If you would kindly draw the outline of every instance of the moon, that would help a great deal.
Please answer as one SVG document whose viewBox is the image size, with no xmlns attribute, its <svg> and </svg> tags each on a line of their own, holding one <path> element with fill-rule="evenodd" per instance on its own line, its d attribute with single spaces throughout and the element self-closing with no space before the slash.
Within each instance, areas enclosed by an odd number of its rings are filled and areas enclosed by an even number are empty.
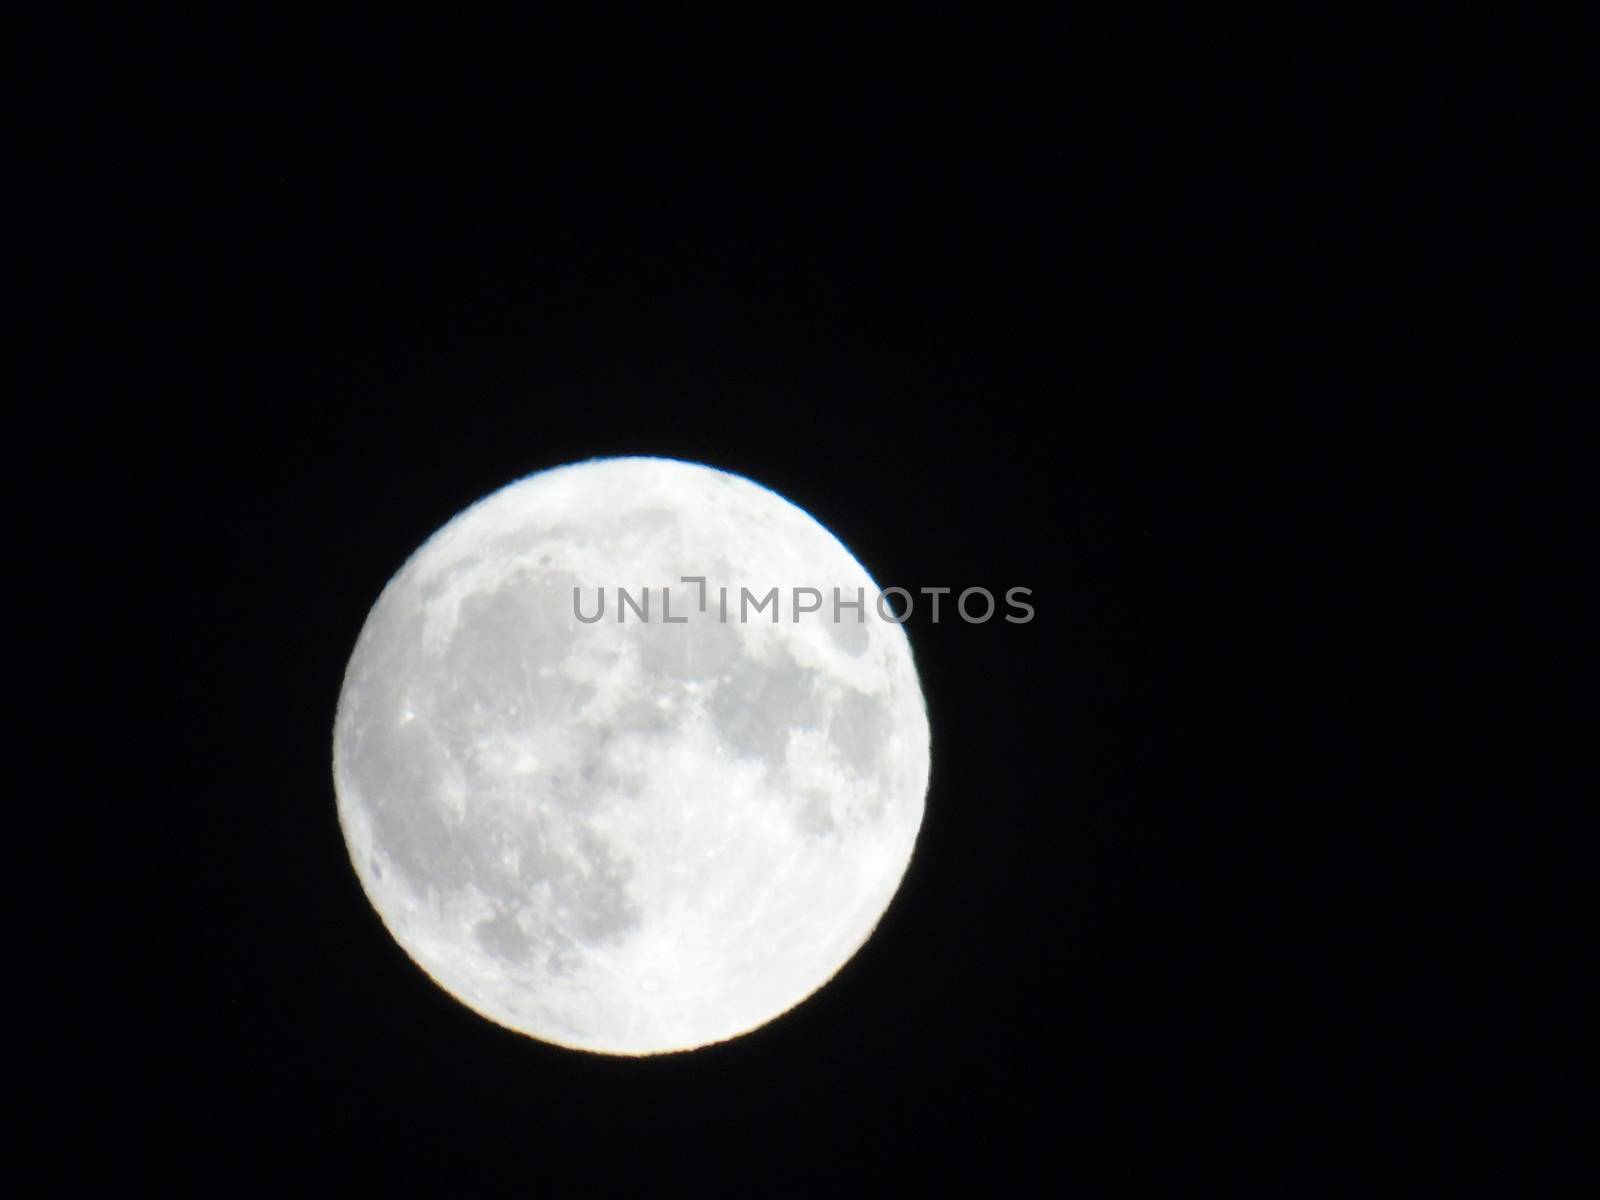
<svg viewBox="0 0 1600 1200">
<path fill-rule="evenodd" d="M 922 821 L 930 767 L 930 727 L 908 640 L 862 564 L 812 516 L 756 482 L 702 465 L 661 458 L 610 458 L 560 467 L 520 479 L 461 512 L 412 555 L 377 598 L 350 657 L 334 721 L 333 768 L 339 822 L 363 890 L 397 943 L 443 989 L 486 1018 L 547 1043 L 604 1054 L 647 1055 L 692 1049 L 746 1034 L 788 1011 L 830 980 L 869 938 L 905 875 Z"/>
</svg>

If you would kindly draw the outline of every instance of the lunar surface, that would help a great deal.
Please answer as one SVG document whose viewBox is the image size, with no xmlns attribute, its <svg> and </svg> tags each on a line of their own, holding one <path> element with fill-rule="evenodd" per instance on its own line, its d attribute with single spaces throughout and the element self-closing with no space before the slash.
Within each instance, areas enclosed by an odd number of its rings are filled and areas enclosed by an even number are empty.
<svg viewBox="0 0 1600 1200">
<path fill-rule="evenodd" d="M 611 1054 L 659 1054 L 726 1040 L 771 1021 L 826 983 L 866 941 L 904 876 L 921 822 L 931 751 L 925 708 L 904 629 L 876 611 L 877 586 L 844 545 L 801 509 L 742 477 L 673 459 L 601 459 L 528 476 L 463 511 L 422 546 L 385 587 L 364 626 L 348 666 L 335 723 L 333 765 L 340 821 L 360 883 L 395 940 L 446 991 L 490 1020 L 553 1044 Z M 753 606 L 776 587 L 776 605 Z"/>
</svg>

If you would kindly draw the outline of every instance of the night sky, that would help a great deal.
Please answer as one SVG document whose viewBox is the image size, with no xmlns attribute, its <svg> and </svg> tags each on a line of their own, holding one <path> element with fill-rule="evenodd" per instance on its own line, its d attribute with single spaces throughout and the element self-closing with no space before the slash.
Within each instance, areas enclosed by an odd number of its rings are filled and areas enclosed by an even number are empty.
<svg viewBox="0 0 1600 1200">
<path fill-rule="evenodd" d="M 1314 1181 L 1362 1150 L 1403 1141 L 1477 1074 L 1453 1049 L 1467 1032 L 1428 964 L 1467 933 L 1413 941 L 1394 932 L 1470 866 L 1435 846 L 1419 884 L 1401 848 L 1437 825 L 1437 803 L 1400 751 L 1428 722 L 1403 700 L 1456 620 L 1400 580 L 1438 550 L 1439 477 L 1471 436 L 1517 441 L 1477 400 L 1499 381 L 1522 380 L 1485 315 L 1560 252 L 1531 173 L 1562 156 L 1563 54 L 1532 72 L 1505 45 L 1532 32 L 1465 16 L 1121 15 L 1094 5 L 1041 25 L 961 21 L 614 22 L 608 30 L 396 15 L 335 21 L 239 14 L 85 21 L 65 36 L 41 140 L 51 163 L 82 175 L 55 207 L 71 282 L 39 286 L 66 313 L 75 465 L 113 495 L 94 525 L 148 691 L 117 699 L 132 736 L 106 830 L 142 853 L 120 860 L 114 957 L 132 969 L 126 1012 L 68 1084 L 64 1118 L 137 1176 L 189 1178 L 222 1195 L 254 1175 L 377 1187 L 482 1179 L 542 1194 L 1054 1194 L 1097 1175 L 1254 1178 L 1273 1162 Z M 388 936 L 359 888 L 336 821 L 330 764 L 334 710 L 350 649 L 381 586 L 427 536 L 472 501 L 530 472 L 612 453 L 678 456 L 751 477 L 805 508 L 849 546 L 881 585 L 1033 589 L 1031 624 L 907 623 L 933 730 L 933 774 L 919 846 L 900 892 L 868 945 L 815 997 L 757 1033 L 696 1053 L 630 1062 L 548 1047 L 482 1020 L 431 983 Z"/>
</svg>

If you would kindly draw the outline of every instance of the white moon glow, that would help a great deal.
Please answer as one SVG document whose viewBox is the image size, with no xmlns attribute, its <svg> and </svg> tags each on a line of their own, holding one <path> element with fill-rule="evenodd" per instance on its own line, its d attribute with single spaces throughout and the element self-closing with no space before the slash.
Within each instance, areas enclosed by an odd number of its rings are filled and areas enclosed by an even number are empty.
<svg viewBox="0 0 1600 1200">
<path fill-rule="evenodd" d="M 904 875 L 920 825 L 929 773 L 929 728 L 904 629 L 876 612 L 877 586 L 844 546 L 805 512 L 748 479 L 666 458 L 589 461 L 529 476 L 466 509 L 425 543 L 386 586 L 365 623 L 346 672 L 334 733 L 334 773 L 341 825 L 362 886 L 397 942 L 443 988 L 487 1018 L 547 1042 L 610 1054 L 646 1054 L 687 1049 L 731 1038 L 775 1019 L 828 981 L 868 938 Z M 741 611 L 741 588 L 758 601 L 776 586 L 778 609 Z M 648 620 L 618 603 L 618 587 L 637 601 L 649 587 Z M 574 589 L 587 619 L 604 591 L 604 618 L 589 624 L 575 616 Z M 816 588 L 822 611 L 806 612 L 794 589 Z"/>
</svg>

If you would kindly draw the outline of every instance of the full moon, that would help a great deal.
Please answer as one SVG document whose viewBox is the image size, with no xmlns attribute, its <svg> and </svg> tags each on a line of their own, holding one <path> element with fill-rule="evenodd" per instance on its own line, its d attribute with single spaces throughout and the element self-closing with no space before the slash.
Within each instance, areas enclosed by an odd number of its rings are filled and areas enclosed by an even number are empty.
<svg viewBox="0 0 1600 1200">
<path fill-rule="evenodd" d="M 617 457 L 561 467 L 520 479 L 461 512 L 419 548 L 388 583 L 368 615 L 347 667 L 334 727 L 333 770 L 340 826 L 364 891 L 399 946 L 441 987 L 485 1018 L 548 1043 L 605 1054 L 642 1055 L 691 1049 L 745 1034 L 785 1013 L 830 980 L 869 938 L 905 874 L 922 819 L 930 765 L 930 729 L 907 638 L 867 571 L 827 528 L 775 493 L 739 476 L 677 460 Z"/>
</svg>

